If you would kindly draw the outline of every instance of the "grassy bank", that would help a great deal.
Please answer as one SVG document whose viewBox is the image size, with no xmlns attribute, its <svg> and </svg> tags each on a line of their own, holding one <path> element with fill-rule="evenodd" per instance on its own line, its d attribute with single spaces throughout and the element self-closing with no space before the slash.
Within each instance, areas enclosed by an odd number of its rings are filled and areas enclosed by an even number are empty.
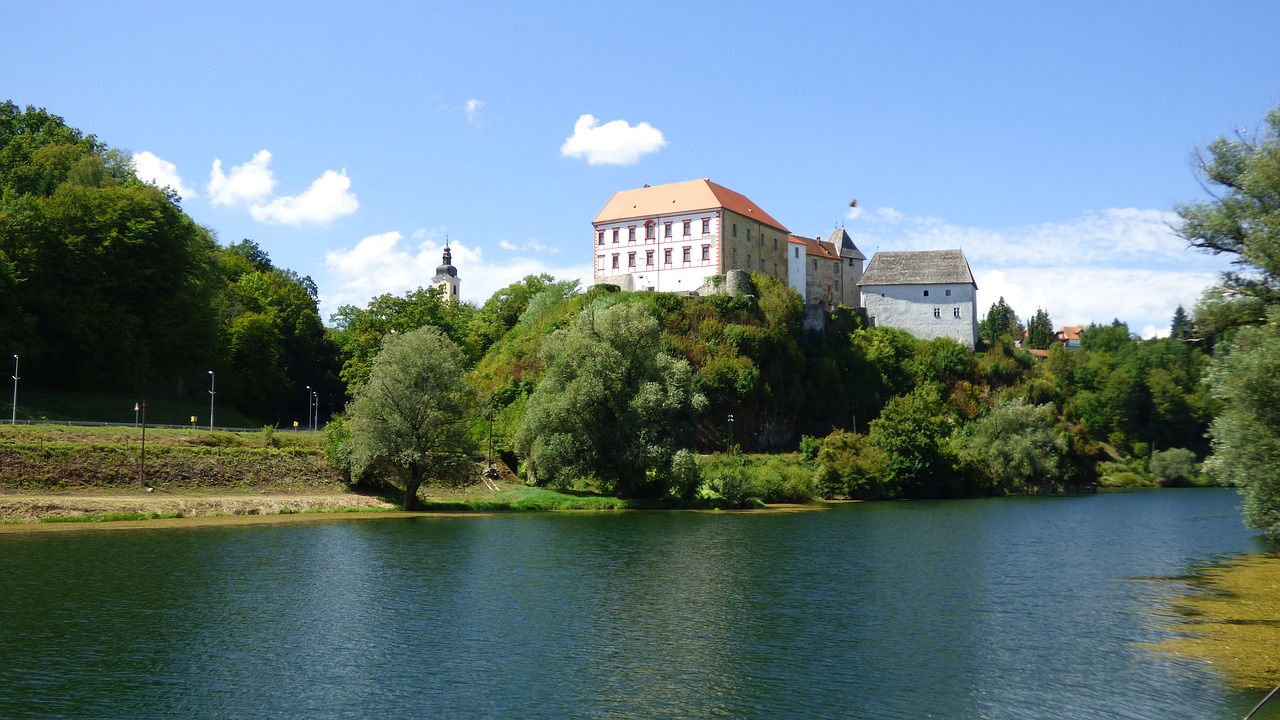
<svg viewBox="0 0 1280 720">
<path fill-rule="evenodd" d="M 1180 636 L 1152 646 L 1162 651 L 1207 662 L 1221 672 L 1230 683 L 1245 689 L 1269 689 L 1280 683 L 1280 556 L 1249 556 L 1230 564 L 1209 568 L 1196 580 L 1197 592 L 1177 600 L 1176 608 L 1179 617 L 1174 628 Z"/>
<path fill-rule="evenodd" d="M 35 493 L 98 490 L 124 491 L 151 488 L 163 491 L 249 490 L 279 492 L 344 492 L 342 477 L 325 463 L 321 449 L 322 438 L 319 433 L 279 432 L 242 433 L 147 429 L 144 457 L 141 428 L 0 425 L 0 493 Z"/>
</svg>

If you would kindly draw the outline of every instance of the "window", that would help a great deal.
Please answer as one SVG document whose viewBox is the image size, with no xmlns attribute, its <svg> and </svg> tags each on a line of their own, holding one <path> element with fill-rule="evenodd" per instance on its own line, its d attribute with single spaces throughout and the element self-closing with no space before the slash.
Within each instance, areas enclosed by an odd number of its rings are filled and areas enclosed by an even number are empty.
<svg viewBox="0 0 1280 720">
<path fill-rule="evenodd" d="M 615 227 L 612 231 L 612 243 L 619 243 L 619 229 Z"/>
<path fill-rule="evenodd" d="M 711 247 L 708 243 L 701 246 L 701 261 L 710 261 L 711 257 Z"/>
<path fill-rule="evenodd" d="M 923 292 L 923 296 L 926 297 L 930 296 L 929 295 L 929 291 L 928 290 L 924 290 Z"/>
<path fill-rule="evenodd" d="M 848 266 L 853 268 L 854 264 L 854 259 L 849 257 L 848 262 Z M 949 295 L 949 290 L 948 293 Z"/>
<path fill-rule="evenodd" d="M 775 237 L 773 240 L 773 249 L 776 251 L 778 248 L 778 239 Z"/>
<path fill-rule="evenodd" d="M 691 220 L 684 220 L 682 224 L 682 234 L 685 236 L 689 236 L 691 233 Z"/>
<path fill-rule="evenodd" d="M 710 218 L 702 218 L 702 234 L 705 235 L 710 234 Z"/>
<path fill-rule="evenodd" d="M 753 262 L 753 257 L 751 254 L 748 253 L 745 266 L 748 270 L 752 266 Z"/>
<path fill-rule="evenodd" d="M 654 251 L 649 249 L 646 253 L 646 258 L 645 262 L 646 266 L 652 267 L 654 263 Z"/>
<path fill-rule="evenodd" d="M 628 268 L 636 268 L 636 252 L 628 252 Z"/>
<path fill-rule="evenodd" d="M 612 269 L 619 269 L 619 256 L 616 252 L 612 256 Z"/>
<path fill-rule="evenodd" d="M 691 262 L 691 247 L 685 246 L 682 251 L 682 262 L 687 263 Z"/>
<path fill-rule="evenodd" d="M 663 258 L 664 264 L 669 265 L 672 263 L 672 249 L 665 249 Z"/>
<path fill-rule="evenodd" d="M 731 252 L 732 254 L 732 264 L 735 268 L 737 265 L 737 248 L 732 248 Z"/>
<path fill-rule="evenodd" d="M 759 260 L 759 269 L 762 273 L 763 272 L 765 268 L 765 260 L 762 256 Z"/>
<path fill-rule="evenodd" d="M 945 291 L 945 295 L 947 296 L 951 296 L 952 293 L 950 289 L 949 289 Z"/>
<path fill-rule="evenodd" d="M 672 237 L 672 227 L 673 223 L 669 221 L 664 223 L 664 237 L 668 238 Z"/>
<path fill-rule="evenodd" d="M 655 239 L 655 224 L 651 221 L 646 223 L 645 228 L 645 234 L 646 240 L 651 240 Z"/>
<path fill-rule="evenodd" d="M 940 318 L 941 316 L 940 312 L 940 308 L 935 307 L 933 313 L 935 318 Z"/>
<path fill-rule="evenodd" d="M 818 265 L 817 259 L 816 258 L 811 260 L 813 270 L 816 272 Z"/>
<path fill-rule="evenodd" d="M 628 241 L 633 243 L 636 239 L 636 230 L 635 226 L 630 226 L 628 230 Z"/>
<path fill-rule="evenodd" d="M 799 260 L 799 248 L 793 248 L 794 252 L 794 257 Z"/>
<path fill-rule="evenodd" d="M 752 232 L 750 228 L 747 228 L 746 233 L 746 237 L 747 241 L 750 241 Z"/>
<path fill-rule="evenodd" d="M 961 318 L 961 310 L 958 306 L 953 309 L 953 314 L 954 318 L 959 319 Z"/>
<path fill-rule="evenodd" d="M 605 230 L 600 230 L 597 234 L 597 245 L 603 245 L 605 240 Z"/>
<path fill-rule="evenodd" d="M 737 228 L 736 223 L 733 223 L 731 227 L 732 235 L 732 236 L 736 238 L 738 234 L 737 233 Z"/>
</svg>

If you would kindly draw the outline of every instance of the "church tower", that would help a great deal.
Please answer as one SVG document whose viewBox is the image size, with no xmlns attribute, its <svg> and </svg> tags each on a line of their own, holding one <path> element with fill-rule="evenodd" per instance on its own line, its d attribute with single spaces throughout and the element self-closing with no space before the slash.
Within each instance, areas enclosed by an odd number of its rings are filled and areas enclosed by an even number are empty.
<svg viewBox="0 0 1280 720">
<path fill-rule="evenodd" d="M 458 277 L 457 270 L 451 263 L 451 252 L 447 241 L 443 251 L 442 264 L 437 268 L 437 272 L 432 281 L 432 287 L 438 287 L 442 289 L 442 299 L 446 302 L 458 302 L 460 281 Z"/>
</svg>

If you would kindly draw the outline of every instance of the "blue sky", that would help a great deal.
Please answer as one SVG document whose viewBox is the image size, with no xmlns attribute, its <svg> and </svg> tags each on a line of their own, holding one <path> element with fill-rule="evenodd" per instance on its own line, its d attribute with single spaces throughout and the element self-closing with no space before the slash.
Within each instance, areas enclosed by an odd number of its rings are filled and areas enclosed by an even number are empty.
<svg viewBox="0 0 1280 720">
<path fill-rule="evenodd" d="M 1175 204 L 1205 197 L 1191 169 L 1190 152 L 1218 136 L 1253 127 L 1280 101 L 1280 2 L 751 3 L 653 2 L 465 3 L 68 3 L 16 3 L 5 10 L 6 40 L 0 44 L 0 94 L 18 104 L 44 107 L 106 143 L 135 152 L 140 173 L 182 188 L 185 209 L 227 244 L 251 237 L 280 265 L 316 279 L 325 317 L 339 305 L 428 285 L 448 236 L 466 300 L 482 302 L 494 291 L 534 271 L 590 280 L 591 220 L 615 190 L 706 177 L 749 196 L 798 235 L 826 235 L 842 222 L 864 251 L 962 247 L 978 280 L 980 313 L 1003 294 L 1025 320 L 1043 305 L 1057 325 L 1123 320 L 1142 335 L 1165 332 L 1177 304 L 1192 305 L 1225 262 L 1187 250 L 1168 230 Z"/>
</svg>

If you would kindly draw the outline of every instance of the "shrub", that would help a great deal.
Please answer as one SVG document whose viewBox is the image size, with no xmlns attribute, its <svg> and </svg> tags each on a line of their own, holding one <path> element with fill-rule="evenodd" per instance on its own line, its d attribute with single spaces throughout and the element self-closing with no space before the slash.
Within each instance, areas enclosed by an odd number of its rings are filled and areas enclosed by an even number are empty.
<svg viewBox="0 0 1280 720">
<path fill-rule="evenodd" d="M 1162 486 L 1171 487 L 1187 486 L 1196 484 L 1199 477 L 1199 473 L 1196 466 L 1196 457 L 1193 451 L 1183 448 L 1174 448 L 1164 451 L 1158 451 L 1152 454 L 1149 464 L 1151 473 Z"/>
<path fill-rule="evenodd" d="M 802 435 L 800 443 L 800 452 L 803 459 L 807 461 L 811 461 L 816 460 L 819 448 L 819 442 L 817 438 L 809 435 Z"/>
</svg>

